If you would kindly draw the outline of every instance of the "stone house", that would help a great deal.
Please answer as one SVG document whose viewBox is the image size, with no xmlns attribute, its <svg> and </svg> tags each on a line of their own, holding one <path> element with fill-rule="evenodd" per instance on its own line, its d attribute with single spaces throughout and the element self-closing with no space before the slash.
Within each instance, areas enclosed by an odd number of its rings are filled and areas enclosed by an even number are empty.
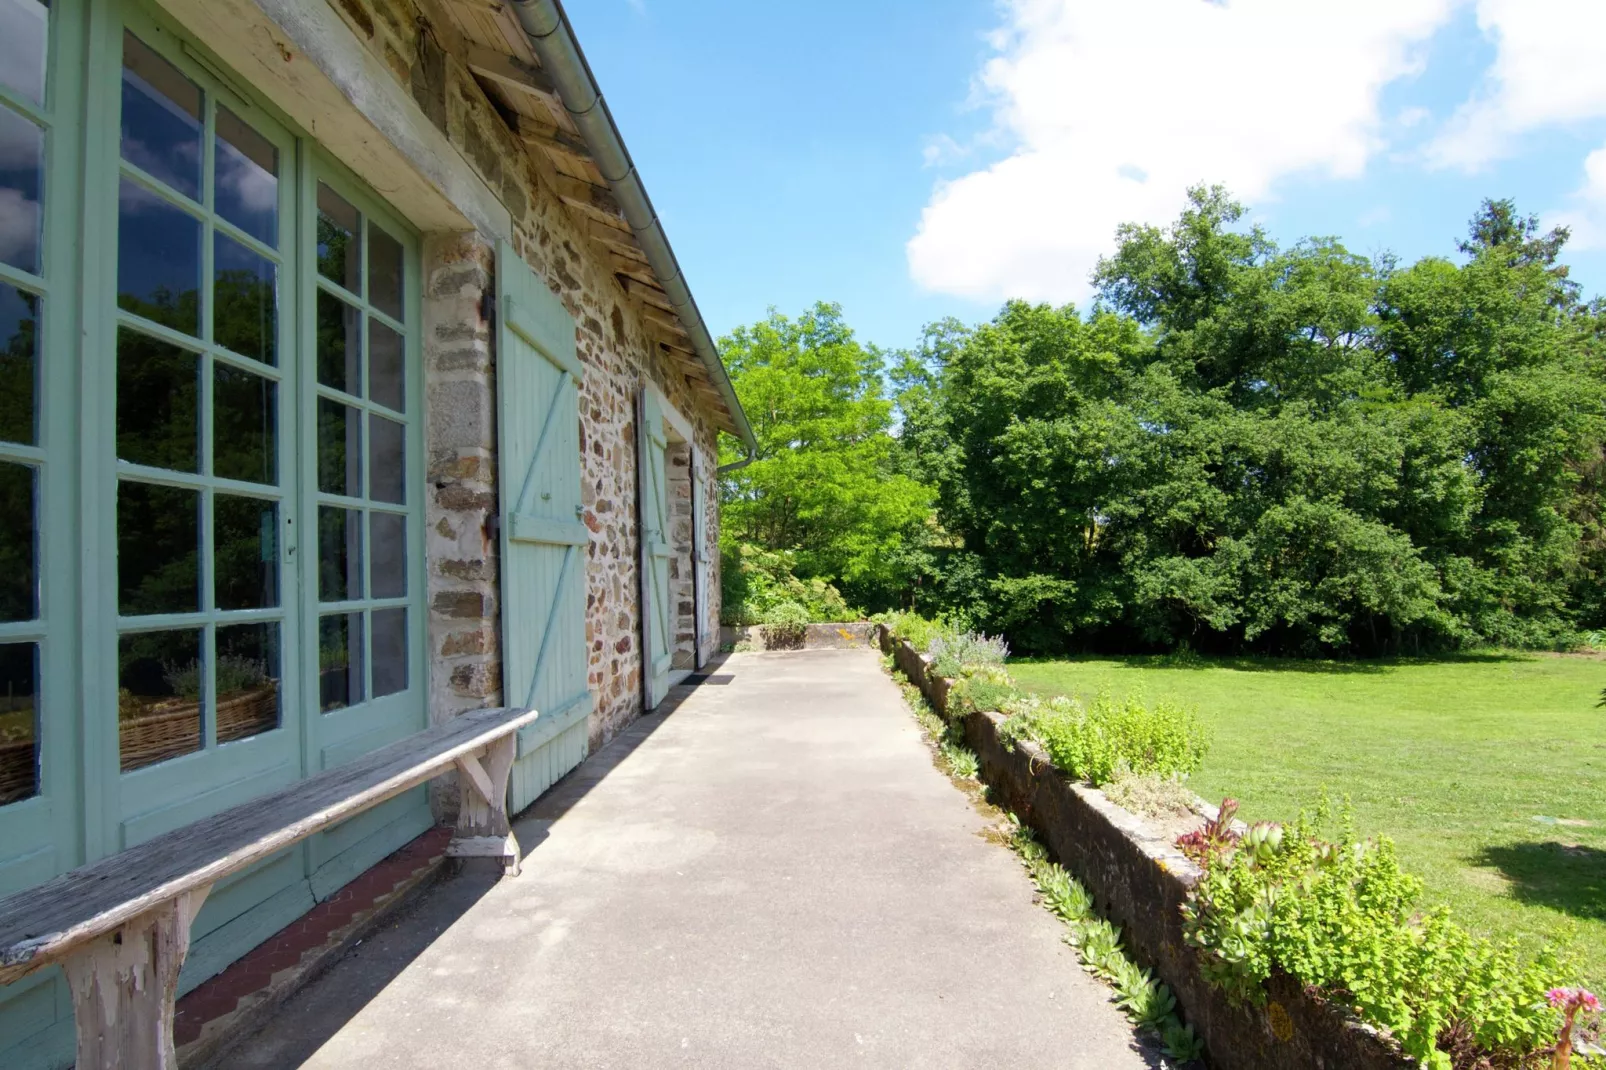
<svg viewBox="0 0 1606 1070">
<path fill-rule="evenodd" d="M 520 737 L 511 801 L 521 809 L 718 647 L 717 435 L 728 432 L 752 451 L 752 434 L 655 213 L 560 5 L 547 0 L 0 0 L 0 609 L 0 897 L 268 792 L 477 706 L 534 705 L 544 716 Z M 454 792 L 440 782 L 396 798 L 215 887 L 196 922 L 181 991 L 205 981 L 451 812 Z M 0 1066 L 64 1066 L 72 1060 L 71 1002 L 55 968 L 0 990 Z"/>
</svg>

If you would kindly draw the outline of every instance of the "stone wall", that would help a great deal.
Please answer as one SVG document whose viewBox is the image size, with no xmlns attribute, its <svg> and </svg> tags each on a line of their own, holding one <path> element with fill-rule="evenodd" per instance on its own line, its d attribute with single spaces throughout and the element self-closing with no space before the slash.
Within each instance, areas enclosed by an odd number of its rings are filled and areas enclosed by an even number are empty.
<svg viewBox="0 0 1606 1070">
<path fill-rule="evenodd" d="M 408 92 L 428 121 L 439 129 L 511 213 L 516 251 L 560 298 L 577 323 L 577 351 L 587 370 L 580 392 L 583 519 L 592 534 L 588 549 L 586 625 L 590 684 L 595 703 L 590 726 L 591 747 L 598 747 L 641 712 L 637 561 L 634 399 L 643 381 L 651 379 L 693 428 L 693 443 L 704 457 L 717 456 L 715 429 L 683 380 L 660 359 L 640 313 L 555 191 L 546 185 L 520 143 L 458 57 L 444 50 L 424 8 L 410 0 L 330 0 L 331 6 Z M 496 507 L 494 329 L 484 318 L 482 296 L 494 287 L 493 243 L 485 235 L 426 235 L 425 252 L 425 379 L 429 418 L 426 446 L 429 464 L 428 557 L 431 715 L 436 719 L 501 700 L 496 534 L 487 523 Z M 717 493 L 710 464 L 706 474 L 710 529 L 717 531 Z M 709 587 L 718 595 L 717 563 Z"/>
</svg>

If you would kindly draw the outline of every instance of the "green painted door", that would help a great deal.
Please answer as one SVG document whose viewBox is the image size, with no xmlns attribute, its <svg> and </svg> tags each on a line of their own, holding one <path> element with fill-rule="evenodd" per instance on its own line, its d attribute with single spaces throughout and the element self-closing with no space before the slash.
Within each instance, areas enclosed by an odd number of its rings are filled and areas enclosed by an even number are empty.
<svg viewBox="0 0 1606 1070">
<path fill-rule="evenodd" d="M 585 757 L 591 697 L 587 685 L 585 598 L 589 532 L 582 520 L 578 392 L 585 371 L 577 356 L 574 322 L 558 299 L 504 241 L 499 245 L 497 273 L 499 431 L 504 702 L 539 709 L 542 717 L 519 734 L 519 755 L 511 775 L 512 810 L 521 810 Z"/>
<path fill-rule="evenodd" d="M 644 707 L 651 711 L 667 696 L 672 655 L 674 611 L 670 598 L 669 500 L 667 482 L 667 437 L 662 403 L 654 390 L 643 388 L 638 400 L 638 486 L 642 589 Z"/>
</svg>

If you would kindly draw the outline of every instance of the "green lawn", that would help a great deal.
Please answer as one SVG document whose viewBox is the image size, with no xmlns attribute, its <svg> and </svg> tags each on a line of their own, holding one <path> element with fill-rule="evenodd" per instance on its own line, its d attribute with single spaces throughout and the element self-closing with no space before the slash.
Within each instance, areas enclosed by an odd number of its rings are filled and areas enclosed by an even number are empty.
<svg viewBox="0 0 1606 1070">
<path fill-rule="evenodd" d="M 1097 658 L 1011 663 L 1011 671 L 1024 688 L 1046 694 L 1090 695 L 1105 686 L 1118 695 L 1139 691 L 1151 698 L 1172 697 L 1196 706 L 1213 729 L 1212 751 L 1190 783 L 1211 802 L 1229 794 L 1242 800 L 1241 816 L 1251 821 L 1285 819 L 1314 804 L 1324 790 L 1351 799 L 1359 829 L 1392 836 L 1406 865 L 1426 881 L 1430 901 L 1448 904 L 1465 925 L 1491 936 L 1515 936 L 1530 947 L 1543 937 L 1570 941 L 1586 981 L 1598 991 L 1606 987 L 1606 710 L 1594 708 L 1606 683 L 1606 659 L 1491 655 L 1432 661 L 1319 663 L 1267 659 L 1208 660 L 1177 666 L 1160 657 Z"/>
</svg>

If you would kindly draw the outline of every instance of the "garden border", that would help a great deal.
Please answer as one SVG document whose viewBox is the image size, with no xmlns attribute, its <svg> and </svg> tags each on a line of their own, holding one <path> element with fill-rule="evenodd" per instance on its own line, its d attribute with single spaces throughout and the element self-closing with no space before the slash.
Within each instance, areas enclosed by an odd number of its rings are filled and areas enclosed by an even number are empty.
<svg viewBox="0 0 1606 1070">
<path fill-rule="evenodd" d="M 1289 1070 L 1298 1066 L 1332 1070 L 1414 1070 L 1415 1065 L 1393 1042 L 1337 1005 L 1306 992 L 1293 978 L 1277 973 L 1270 981 L 1264 1006 L 1234 1005 L 1202 977 L 1198 951 L 1184 943 L 1182 907 L 1200 870 L 1142 818 L 1111 803 L 1100 790 L 1066 780 L 1039 746 L 1023 739 L 1009 747 L 999 738 L 1000 712 L 968 714 L 963 725 L 967 744 L 976 752 L 991 801 L 1033 828 L 1048 851 L 1094 894 L 1100 913 L 1121 928 L 1123 941 L 1135 960 L 1152 969 L 1175 993 L 1186 1019 L 1205 1042 L 1211 1064 L 1219 1070 Z M 945 714 L 951 682 L 934 672 L 920 651 L 878 625 L 879 646 L 936 710 Z"/>
</svg>

